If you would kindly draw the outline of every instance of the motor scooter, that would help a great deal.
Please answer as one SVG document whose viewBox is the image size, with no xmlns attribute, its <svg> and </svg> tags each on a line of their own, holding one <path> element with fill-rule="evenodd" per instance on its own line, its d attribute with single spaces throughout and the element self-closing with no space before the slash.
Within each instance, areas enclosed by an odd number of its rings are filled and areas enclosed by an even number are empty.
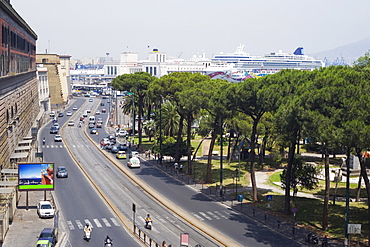
<svg viewBox="0 0 370 247">
<path fill-rule="evenodd" d="M 112 247 L 113 245 L 113 241 L 109 238 L 108 237 L 105 241 L 104 247 Z"/>
<path fill-rule="evenodd" d="M 84 231 L 84 238 L 88 243 L 90 241 L 91 237 L 91 231 Z"/>
<path fill-rule="evenodd" d="M 310 233 L 308 233 L 306 240 L 308 243 L 312 243 L 317 245 L 319 242 L 319 236 L 317 234 L 313 234 L 311 231 Z"/>
<path fill-rule="evenodd" d="M 152 220 L 148 220 L 147 222 L 146 220 L 146 228 L 150 230 L 152 229 Z"/>
</svg>

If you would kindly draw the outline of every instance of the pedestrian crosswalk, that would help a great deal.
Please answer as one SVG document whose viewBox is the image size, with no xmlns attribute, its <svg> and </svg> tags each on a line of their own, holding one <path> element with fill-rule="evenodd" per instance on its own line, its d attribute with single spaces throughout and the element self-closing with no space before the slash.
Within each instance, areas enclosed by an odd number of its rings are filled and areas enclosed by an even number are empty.
<svg viewBox="0 0 370 247">
<path fill-rule="evenodd" d="M 75 220 L 71 220 L 67 221 L 67 225 L 70 230 L 75 230 L 77 229 L 82 230 L 86 224 L 88 224 L 92 227 L 91 228 L 97 227 L 96 228 L 108 227 L 109 228 L 115 226 L 120 226 L 120 224 L 116 218 L 104 218 L 98 219 L 97 218 L 90 220 L 91 219 Z"/>
<path fill-rule="evenodd" d="M 203 211 L 195 212 L 191 212 L 191 214 L 192 216 L 200 221 L 209 220 L 207 221 L 217 220 L 228 219 L 233 216 L 231 214 L 231 213 L 225 210 L 220 212 L 218 211 L 211 211 L 201 212 Z"/>
</svg>

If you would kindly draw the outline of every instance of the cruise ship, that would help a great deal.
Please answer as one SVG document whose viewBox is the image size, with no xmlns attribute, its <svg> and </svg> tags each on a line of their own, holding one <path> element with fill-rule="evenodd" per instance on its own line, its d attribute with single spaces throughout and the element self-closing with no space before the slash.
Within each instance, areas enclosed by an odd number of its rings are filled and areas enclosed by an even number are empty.
<svg viewBox="0 0 370 247">
<path fill-rule="evenodd" d="M 210 63 L 205 70 L 205 74 L 213 78 L 219 78 L 234 82 L 238 82 L 251 77 L 258 77 L 276 73 L 283 69 L 291 69 L 312 71 L 313 70 L 325 66 L 324 61 L 316 59 L 303 54 L 303 47 L 298 47 L 293 53 L 273 52 L 264 56 L 254 56 L 250 55 L 244 51 L 244 45 L 239 45 L 234 53 L 219 53 L 212 58 Z"/>
</svg>

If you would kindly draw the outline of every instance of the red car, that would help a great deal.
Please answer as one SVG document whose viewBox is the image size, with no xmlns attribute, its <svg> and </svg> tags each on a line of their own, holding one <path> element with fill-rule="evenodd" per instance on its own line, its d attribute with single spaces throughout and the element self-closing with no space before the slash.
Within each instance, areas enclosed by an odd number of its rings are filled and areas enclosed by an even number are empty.
<svg viewBox="0 0 370 247">
<path fill-rule="evenodd" d="M 106 109 L 102 109 L 101 113 L 102 111 L 102 113 L 106 113 Z"/>
<path fill-rule="evenodd" d="M 84 119 L 85 118 L 81 116 L 80 119 L 80 121 L 83 121 Z"/>
</svg>

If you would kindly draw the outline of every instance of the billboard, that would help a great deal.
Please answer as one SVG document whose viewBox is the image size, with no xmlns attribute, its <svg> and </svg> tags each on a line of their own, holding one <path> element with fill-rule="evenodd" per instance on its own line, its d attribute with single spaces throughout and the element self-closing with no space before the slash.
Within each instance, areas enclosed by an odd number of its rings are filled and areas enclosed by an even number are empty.
<svg viewBox="0 0 370 247">
<path fill-rule="evenodd" d="M 35 190 L 54 190 L 54 163 L 18 163 L 18 188 L 20 191 Z"/>
</svg>

